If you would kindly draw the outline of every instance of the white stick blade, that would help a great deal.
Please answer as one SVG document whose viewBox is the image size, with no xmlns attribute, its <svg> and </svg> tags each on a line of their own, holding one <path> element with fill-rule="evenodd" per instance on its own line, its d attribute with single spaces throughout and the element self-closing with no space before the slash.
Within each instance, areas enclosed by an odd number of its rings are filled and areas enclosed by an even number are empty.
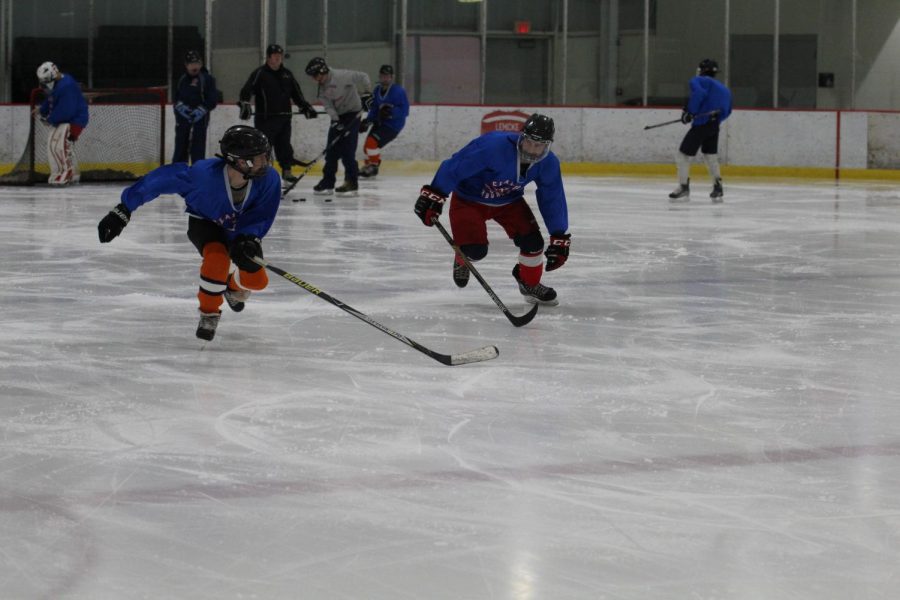
<svg viewBox="0 0 900 600">
<path fill-rule="evenodd" d="M 451 355 L 451 365 L 458 365 L 484 361 L 497 358 L 499 354 L 499 349 L 495 346 L 488 346 L 459 354 Z"/>
</svg>

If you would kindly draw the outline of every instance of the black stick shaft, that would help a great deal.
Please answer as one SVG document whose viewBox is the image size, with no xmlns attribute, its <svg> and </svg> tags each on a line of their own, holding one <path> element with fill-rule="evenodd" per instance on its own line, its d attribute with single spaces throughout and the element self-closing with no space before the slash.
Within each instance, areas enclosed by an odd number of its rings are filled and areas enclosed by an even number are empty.
<svg viewBox="0 0 900 600">
<path fill-rule="evenodd" d="M 459 354 L 449 355 L 438 353 L 391 329 L 341 301 L 313 285 L 292 274 L 277 267 L 258 257 L 253 257 L 254 262 L 277 274 L 288 281 L 335 306 L 388 335 L 445 365 L 452 366 L 488 360 L 498 357 L 499 352 L 496 346 L 488 346 Z"/>
</svg>

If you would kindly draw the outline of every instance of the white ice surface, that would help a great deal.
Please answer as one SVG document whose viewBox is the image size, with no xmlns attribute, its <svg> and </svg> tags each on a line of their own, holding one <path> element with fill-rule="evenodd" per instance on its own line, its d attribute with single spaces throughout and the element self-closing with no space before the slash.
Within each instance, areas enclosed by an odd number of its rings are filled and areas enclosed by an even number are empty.
<svg viewBox="0 0 900 600">
<path fill-rule="evenodd" d="M 900 591 L 900 192 L 888 185 L 726 183 L 726 204 L 711 206 L 706 181 L 695 182 L 692 204 L 671 207 L 669 180 L 567 178 L 573 253 L 565 267 L 544 277 L 562 299 L 521 330 L 511 326 L 475 280 L 461 291 L 451 281 L 452 251 L 438 232 L 421 226 L 411 209 L 423 178 L 386 175 L 365 183 L 360 198 L 323 202 L 304 181 L 293 194 L 305 203 L 285 203 L 264 245 L 266 258 L 398 332 L 444 354 L 497 344 L 500 358 L 475 365 L 445 367 L 275 275 L 240 315 L 225 311 L 215 341 L 205 345 L 194 337 L 199 257 L 186 238 L 181 199 L 167 196 L 137 211 L 123 235 L 107 246 L 97 243 L 96 223 L 117 201 L 120 186 L 0 189 L 0 595 L 4 598 L 270 598 L 430 600 L 695 599 L 895 599 Z M 510 275 L 517 251 L 493 223 L 491 253 L 478 267 L 500 296 L 518 315 L 526 310 Z"/>
</svg>

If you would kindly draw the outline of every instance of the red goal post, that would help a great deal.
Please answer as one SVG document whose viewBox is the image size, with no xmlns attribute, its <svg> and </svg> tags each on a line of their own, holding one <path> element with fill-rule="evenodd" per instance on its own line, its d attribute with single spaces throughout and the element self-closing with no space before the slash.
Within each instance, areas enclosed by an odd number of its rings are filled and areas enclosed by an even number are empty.
<svg viewBox="0 0 900 600">
<path fill-rule="evenodd" d="M 88 102 L 89 122 L 74 145 L 74 154 L 82 182 L 93 182 L 134 180 L 165 163 L 165 122 L 167 93 L 165 88 L 109 88 L 84 90 L 83 94 Z M 12 170 L 0 177 L 0 184 L 13 184 L 28 185 L 47 181 L 50 172 L 48 158 L 47 141 L 51 127 L 41 121 L 35 110 L 45 99 L 44 91 L 39 87 L 32 90 L 29 108 L 30 122 L 28 140 L 21 157 Z"/>
</svg>

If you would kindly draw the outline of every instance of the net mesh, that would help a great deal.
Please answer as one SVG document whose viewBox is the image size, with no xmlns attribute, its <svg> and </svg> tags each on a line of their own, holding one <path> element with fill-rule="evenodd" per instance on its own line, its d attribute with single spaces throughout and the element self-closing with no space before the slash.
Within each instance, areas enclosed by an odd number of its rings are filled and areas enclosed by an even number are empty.
<svg viewBox="0 0 900 600">
<path fill-rule="evenodd" d="M 88 102 L 89 122 L 74 145 L 74 158 L 82 181 L 116 181 L 136 179 L 163 163 L 166 92 L 162 88 L 85 90 L 84 95 Z M 50 173 L 47 142 L 52 128 L 40 121 L 33 111 L 44 99 L 43 90 L 37 88 L 31 94 L 31 120 L 28 141 L 20 158 L 9 172 L 0 176 L 0 184 L 28 185 L 47 181 Z"/>
</svg>

